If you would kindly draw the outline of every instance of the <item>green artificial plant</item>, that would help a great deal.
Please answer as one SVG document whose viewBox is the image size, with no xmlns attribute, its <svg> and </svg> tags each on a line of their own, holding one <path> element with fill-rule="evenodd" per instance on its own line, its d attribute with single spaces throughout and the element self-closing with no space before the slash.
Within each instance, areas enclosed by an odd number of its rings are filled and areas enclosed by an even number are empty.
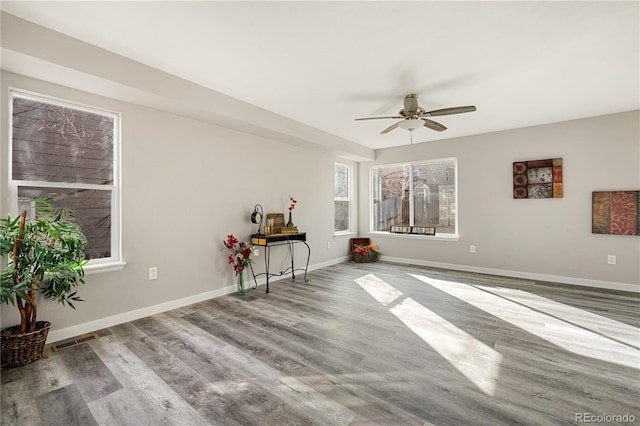
<svg viewBox="0 0 640 426">
<path fill-rule="evenodd" d="M 86 238 L 78 225 L 73 222 L 74 217 L 68 210 L 54 208 L 49 197 L 33 198 L 35 206 L 35 217 L 28 219 L 25 210 L 16 219 L 9 216 L 5 219 L 0 220 L 0 254 L 4 263 L 0 276 L 1 280 L 0 303 L 17 305 L 20 315 L 20 333 L 29 333 L 35 331 L 37 312 L 36 296 L 39 292 L 44 299 L 54 301 L 74 308 L 73 302 L 80 301 L 75 288 L 84 282 L 84 267 L 88 261 L 85 257 L 84 249 Z"/>
</svg>

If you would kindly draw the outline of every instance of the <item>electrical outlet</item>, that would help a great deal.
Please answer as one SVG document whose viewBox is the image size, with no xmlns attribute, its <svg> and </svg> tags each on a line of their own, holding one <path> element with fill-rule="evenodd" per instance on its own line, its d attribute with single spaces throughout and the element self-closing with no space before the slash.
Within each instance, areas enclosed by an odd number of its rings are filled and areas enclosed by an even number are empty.
<svg viewBox="0 0 640 426">
<path fill-rule="evenodd" d="M 617 260 L 615 255 L 608 255 L 607 258 L 607 264 L 611 265 L 615 265 Z"/>
<path fill-rule="evenodd" d="M 156 267 L 150 267 L 148 271 L 148 279 L 151 280 L 156 280 L 158 277 L 158 268 Z"/>
<path fill-rule="evenodd" d="M 329 240 L 327 243 L 327 249 L 331 249 L 331 243 Z"/>
<path fill-rule="evenodd" d="M 476 253 L 476 246 L 474 245 L 470 245 L 469 248 L 470 253 Z"/>
</svg>

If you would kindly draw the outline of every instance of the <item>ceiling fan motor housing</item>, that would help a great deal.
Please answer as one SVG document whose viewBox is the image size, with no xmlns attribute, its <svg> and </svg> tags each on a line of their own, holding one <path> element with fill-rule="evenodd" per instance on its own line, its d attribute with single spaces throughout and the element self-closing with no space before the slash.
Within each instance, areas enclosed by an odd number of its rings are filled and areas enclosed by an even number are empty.
<svg viewBox="0 0 640 426">
<path fill-rule="evenodd" d="M 418 95 L 416 94 L 410 94 L 405 97 L 404 102 L 404 110 L 407 115 L 412 115 L 417 113 L 419 108 L 418 101 Z"/>
</svg>

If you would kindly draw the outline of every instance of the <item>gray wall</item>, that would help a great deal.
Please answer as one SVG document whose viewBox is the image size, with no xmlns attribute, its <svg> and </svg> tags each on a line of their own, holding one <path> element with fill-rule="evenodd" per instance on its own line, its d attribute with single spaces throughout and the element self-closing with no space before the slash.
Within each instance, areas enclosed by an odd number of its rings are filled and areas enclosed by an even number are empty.
<svg viewBox="0 0 640 426">
<path fill-rule="evenodd" d="M 258 228 L 249 221 L 254 205 L 259 202 L 267 213 L 286 213 L 290 194 L 299 200 L 293 214 L 294 224 L 307 233 L 312 251 L 311 264 L 316 267 L 341 260 L 347 253 L 348 236 L 333 238 L 333 164 L 337 158 L 169 113 L 97 96 L 3 71 L 2 76 L 2 105 L 8 105 L 7 95 L 8 87 L 15 87 L 64 99 L 120 112 L 122 116 L 122 208 L 123 256 L 127 264 L 122 271 L 89 275 L 79 294 L 86 302 L 77 304 L 77 311 L 51 304 L 41 304 L 39 318 L 53 322 L 52 336 L 57 339 L 187 302 L 226 293 L 234 283 L 233 271 L 226 261 L 227 252 L 221 243 L 230 232 L 245 240 Z M 18 323 L 17 309 L 2 305 L 2 325 Z M 6 217 L 7 169 L 3 159 L 1 168 L 3 210 L 1 216 Z M 275 248 L 271 271 L 285 266 L 284 248 Z M 1 158 L 8 158 L 7 132 L 3 130 Z M 158 266 L 159 280 L 149 281 L 147 269 L 152 266 Z M 264 271 L 262 252 L 257 259 L 256 272 Z M 2 127 L 7 125 L 7 110 L 2 108 Z M 355 164 L 341 158 L 342 163 Z"/>
<path fill-rule="evenodd" d="M 268 212 L 286 212 L 289 193 L 298 199 L 293 222 L 308 233 L 314 268 L 346 259 L 349 236 L 333 238 L 333 161 L 355 164 L 359 179 L 357 199 L 360 236 L 368 235 L 369 163 L 353 163 L 374 158 L 374 151 L 190 83 L 66 36 L 2 13 L 2 76 L 0 168 L 0 215 L 7 215 L 7 90 L 11 86 L 122 113 L 122 215 L 124 270 L 90 275 L 79 293 L 86 300 L 75 311 L 52 304 L 40 305 L 40 318 L 54 322 L 50 342 L 232 291 L 234 279 L 221 242 L 229 232 L 244 238 L 256 230 L 248 218 L 256 202 Z M 598 286 L 637 290 L 639 279 L 640 238 L 590 234 L 591 190 L 640 189 L 638 111 L 629 113 L 376 151 L 375 164 L 454 156 L 458 158 L 460 241 L 452 242 L 373 235 L 387 259 Z M 564 158 L 565 197 L 557 200 L 513 200 L 511 196 L 511 165 L 513 161 L 556 157 Z M 1 306 L 2 326 L 17 324 L 16 308 Z M 146 277 L 150 266 L 158 266 L 159 279 L 151 282 Z M 617 255 L 618 265 L 606 265 L 606 254 Z M 284 255 L 277 255 L 274 268 L 285 263 Z M 477 254 L 469 254 L 469 243 L 477 245 Z"/>
<path fill-rule="evenodd" d="M 455 242 L 372 234 L 372 238 L 388 260 L 401 261 L 562 282 L 638 291 L 640 280 L 640 236 L 597 235 L 591 233 L 591 192 L 601 190 L 640 190 L 640 111 L 624 113 L 421 144 L 377 151 L 375 162 L 360 163 L 360 199 L 359 234 L 369 233 L 370 165 L 449 157 L 458 157 L 459 207 L 459 241 Z M 514 200 L 512 196 L 512 165 L 513 161 L 553 158 L 563 157 L 564 197 L 559 199 L 534 199 Z M 617 255 L 617 265 L 607 265 L 608 254 Z M 478 248 L 475 254 L 470 254 L 469 247 L 472 243 Z"/>
</svg>

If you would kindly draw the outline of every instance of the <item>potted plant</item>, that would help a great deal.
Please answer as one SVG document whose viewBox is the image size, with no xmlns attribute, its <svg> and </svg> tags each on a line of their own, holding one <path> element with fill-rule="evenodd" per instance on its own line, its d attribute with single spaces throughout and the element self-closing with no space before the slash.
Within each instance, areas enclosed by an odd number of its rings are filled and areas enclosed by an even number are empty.
<svg viewBox="0 0 640 426">
<path fill-rule="evenodd" d="M 39 359 L 42 355 L 51 323 L 37 320 L 38 307 L 36 298 L 39 293 L 43 299 L 57 302 L 74 308 L 73 302 L 80 301 L 75 288 L 84 282 L 84 267 L 88 261 L 85 257 L 84 248 L 86 240 L 78 225 L 73 222 L 74 217 L 68 210 L 54 208 L 50 197 L 33 199 L 34 213 L 33 217 L 28 219 L 26 209 L 16 218 L 9 217 L 0 221 L 0 255 L 4 263 L 0 274 L 1 286 L 0 303 L 17 306 L 20 316 L 20 324 L 1 330 L 2 368 L 23 365 Z"/>
</svg>

